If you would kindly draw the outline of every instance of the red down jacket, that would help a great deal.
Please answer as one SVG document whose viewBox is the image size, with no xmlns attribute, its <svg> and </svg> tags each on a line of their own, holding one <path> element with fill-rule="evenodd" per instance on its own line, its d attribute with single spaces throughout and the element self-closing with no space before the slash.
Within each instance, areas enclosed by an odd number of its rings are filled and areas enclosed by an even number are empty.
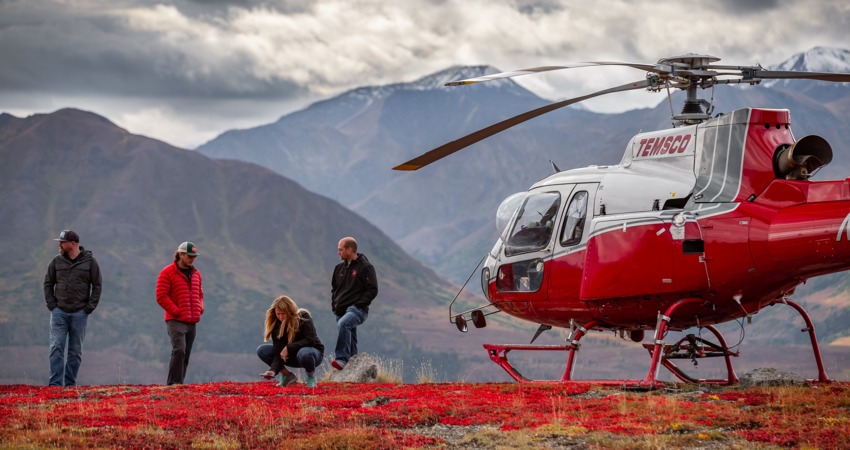
<svg viewBox="0 0 850 450">
<path fill-rule="evenodd" d="M 157 280 L 156 294 L 157 302 L 165 311 L 165 321 L 175 319 L 182 322 L 191 323 L 198 323 L 201 315 L 204 311 L 202 281 L 200 272 L 195 268 L 191 267 L 191 288 L 188 278 L 178 269 L 176 262 L 162 269 Z"/>
</svg>

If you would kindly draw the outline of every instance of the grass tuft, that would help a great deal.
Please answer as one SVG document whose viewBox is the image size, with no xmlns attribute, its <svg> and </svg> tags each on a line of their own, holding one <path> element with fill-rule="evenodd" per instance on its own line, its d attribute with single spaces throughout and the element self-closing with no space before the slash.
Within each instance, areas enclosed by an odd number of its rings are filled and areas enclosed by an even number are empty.
<svg viewBox="0 0 850 450">
<path fill-rule="evenodd" d="M 377 381 L 380 383 L 399 384 L 403 384 L 403 360 L 380 357 L 375 357 L 375 363 L 377 367 Z"/>
<path fill-rule="evenodd" d="M 417 384 L 431 384 L 436 383 L 436 371 L 433 367 L 430 359 L 421 362 L 419 366 L 416 370 L 416 380 Z"/>
</svg>

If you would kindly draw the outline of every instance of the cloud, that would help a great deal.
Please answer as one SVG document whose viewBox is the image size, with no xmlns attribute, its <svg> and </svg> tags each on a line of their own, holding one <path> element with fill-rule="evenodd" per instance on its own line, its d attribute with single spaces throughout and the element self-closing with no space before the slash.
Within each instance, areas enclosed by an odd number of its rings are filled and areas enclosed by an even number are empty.
<svg viewBox="0 0 850 450">
<path fill-rule="evenodd" d="M 746 1 L 732 0 L 720 0 L 716 3 L 723 11 L 729 14 L 741 14 L 762 13 L 782 7 L 783 3 L 788 4 L 791 0 L 782 1 L 778 0 L 750 0 Z"/>
<path fill-rule="evenodd" d="M 716 55 L 729 64 L 774 63 L 817 45 L 850 47 L 846 33 L 850 8 L 844 1 L 796 2 L 785 0 L 702 2 L 615 0 L 596 6 L 564 0 L 414 0 L 402 2 L 375 0 L 201 0 L 0 0 L 0 104 L 15 97 L 18 110 L 28 109 L 21 98 L 32 97 L 32 104 L 91 98 L 117 105 L 117 98 L 136 110 L 157 111 L 147 116 L 152 123 L 174 112 L 206 104 L 208 109 L 226 111 L 221 105 L 257 102 L 271 109 L 275 102 L 292 106 L 362 86 L 409 81 L 456 64 L 491 64 L 503 70 L 587 60 L 616 60 L 647 63 L 663 57 L 693 52 Z M 550 99 L 568 97 L 643 78 L 641 72 L 615 69 L 578 70 L 516 80 Z M 192 124 L 192 130 L 201 130 L 203 124 Z M 129 111 L 124 117 L 141 117 Z"/>
</svg>

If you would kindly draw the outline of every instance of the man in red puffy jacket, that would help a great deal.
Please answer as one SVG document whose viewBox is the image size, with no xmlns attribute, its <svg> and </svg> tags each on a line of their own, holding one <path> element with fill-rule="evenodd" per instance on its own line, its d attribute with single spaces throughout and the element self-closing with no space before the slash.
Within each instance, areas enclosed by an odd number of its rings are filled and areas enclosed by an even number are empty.
<svg viewBox="0 0 850 450">
<path fill-rule="evenodd" d="M 184 242 L 179 246 L 174 255 L 174 262 L 162 270 L 158 277 L 156 291 L 157 302 L 165 311 L 165 320 L 172 347 L 167 384 L 183 384 L 196 331 L 196 324 L 204 310 L 202 282 L 201 274 L 193 265 L 198 253 L 195 245 L 190 242 Z"/>
</svg>

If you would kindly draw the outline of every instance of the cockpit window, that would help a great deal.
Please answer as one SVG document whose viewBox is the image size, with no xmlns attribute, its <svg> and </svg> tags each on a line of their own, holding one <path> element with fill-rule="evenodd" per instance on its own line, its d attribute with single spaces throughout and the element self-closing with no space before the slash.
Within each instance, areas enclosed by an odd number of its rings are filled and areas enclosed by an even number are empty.
<svg viewBox="0 0 850 450">
<path fill-rule="evenodd" d="M 587 213 L 587 205 L 588 195 L 587 191 L 579 191 L 573 197 L 568 206 L 561 237 L 561 244 L 565 246 L 574 245 L 580 242 L 581 240 Z"/>
<path fill-rule="evenodd" d="M 517 214 L 517 218 L 510 233 L 505 250 L 506 255 L 511 255 L 530 252 L 544 249 L 548 244 L 552 235 L 555 220 L 560 204 L 560 194 L 556 193 L 549 193 L 530 194 L 524 201 Z"/>
<path fill-rule="evenodd" d="M 496 223 L 497 232 L 498 232 L 501 240 L 506 242 L 507 240 L 509 230 L 508 225 L 523 202 L 529 193 L 524 191 L 510 196 L 503 201 L 497 210 Z"/>
</svg>

